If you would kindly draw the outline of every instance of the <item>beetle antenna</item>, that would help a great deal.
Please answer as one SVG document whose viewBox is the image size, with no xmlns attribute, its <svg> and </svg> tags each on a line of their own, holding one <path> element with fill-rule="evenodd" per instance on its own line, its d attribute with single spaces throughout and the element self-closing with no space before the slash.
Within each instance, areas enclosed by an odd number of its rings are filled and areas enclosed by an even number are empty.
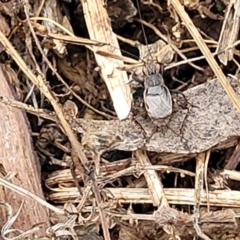
<svg viewBox="0 0 240 240">
<path fill-rule="evenodd" d="M 148 42 L 145 30 L 143 23 L 141 21 L 141 26 L 145 42 L 147 45 L 147 46 L 149 53 L 150 56 L 153 60 L 153 57 L 151 53 L 150 48 L 148 44 Z M 142 21 L 142 15 L 141 14 L 139 0 L 136 0 L 138 11 L 139 13 L 139 17 Z"/>
</svg>

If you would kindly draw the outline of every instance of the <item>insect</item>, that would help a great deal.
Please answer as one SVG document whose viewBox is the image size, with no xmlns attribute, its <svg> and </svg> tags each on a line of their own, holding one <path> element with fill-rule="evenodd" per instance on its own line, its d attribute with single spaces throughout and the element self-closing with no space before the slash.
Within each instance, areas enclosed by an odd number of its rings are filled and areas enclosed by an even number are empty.
<svg viewBox="0 0 240 240">
<path fill-rule="evenodd" d="M 172 97 L 170 92 L 167 86 L 165 85 L 163 77 L 159 72 L 160 69 L 158 68 L 159 64 L 155 64 L 153 60 L 145 62 L 145 67 L 143 70 L 144 75 L 143 78 L 144 91 L 143 94 L 144 105 L 149 117 L 153 119 L 164 119 L 171 115 L 173 110 Z M 152 56 L 148 43 L 144 27 L 141 21 L 142 30 L 149 54 L 152 59 Z M 142 19 L 141 15 L 140 6 L 138 0 L 137 1 L 137 6 L 139 14 L 140 19 Z M 133 78 L 134 80 L 134 75 Z"/>
<path fill-rule="evenodd" d="M 172 114 L 173 107 L 172 98 L 169 90 L 165 84 L 162 76 L 159 72 L 157 68 L 158 65 L 154 63 L 152 54 L 149 46 L 144 27 L 142 22 L 141 23 L 142 31 L 146 45 L 147 47 L 142 51 L 144 52 L 142 55 L 139 47 L 140 55 L 139 60 L 140 58 L 144 62 L 145 67 L 143 70 L 140 78 L 138 77 L 140 74 L 135 75 L 135 77 L 133 73 L 132 79 L 129 83 L 135 80 L 138 82 L 143 82 L 144 90 L 143 96 L 143 100 L 145 107 L 147 113 L 150 118 L 158 120 L 159 119 L 164 119 Z M 139 15 L 139 18 L 142 19 L 139 1 L 136 0 L 137 8 L 134 7 L 134 16 L 138 11 Z M 154 52 L 160 48 L 160 44 L 158 45 L 156 44 L 153 50 Z M 151 59 L 143 60 L 144 59 L 150 56 Z M 137 43 L 136 46 L 142 45 Z"/>
<path fill-rule="evenodd" d="M 162 119 L 167 117 L 172 114 L 173 107 L 172 104 L 172 97 L 170 92 L 166 85 L 165 86 L 164 80 L 161 74 L 159 73 L 147 72 L 149 73 L 144 76 L 144 91 L 143 96 L 145 107 L 146 110 L 149 116 L 150 117 L 154 119 Z"/>
<path fill-rule="evenodd" d="M 149 135 L 145 130 L 141 123 L 136 119 L 135 119 L 137 123 L 141 126 L 145 133 L 146 140 L 148 143 L 157 130 L 162 127 L 166 127 L 175 134 L 180 136 L 181 142 L 183 138 L 184 140 L 183 131 L 184 125 L 187 118 L 188 114 L 186 114 L 182 122 L 182 124 L 179 130 L 180 134 L 175 130 L 168 125 L 171 120 L 173 112 L 173 99 L 169 88 L 165 85 L 163 77 L 156 69 L 153 72 L 153 66 L 156 65 L 153 62 L 147 63 L 145 68 L 149 71 L 146 72 L 144 71 L 143 82 L 144 88 L 143 97 L 145 108 L 148 115 L 151 119 L 154 127 Z M 186 98 L 184 94 L 176 90 L 170 90 L 176 93 L 182 95 L 184 103 L 189 103 Z M 176 104 L 180 107 L 185 109 L 186 107 L 189 113 L 189 106 L 182 106 L 180 102 Z M 133 76 L 133 79 L 139 81 L 140 79 Z M 191 108 L 194 105 L 190 104 Z M 174 104 L 174 109 L 176 106 Z"/>
<path fill-rule="evenodd" d="M 135 71 L 132 76 L 132 80 L 139 82 L 144 87 L 143 96 L 143 102 L 145 106 L 145 109 L 149 117 L 154 120 L 163 119 L 167 118 L 168 116 L 172 114 L 173 110 L 173 103 L 171 94 L 169 88 L 165 84 L 163 76 L 160 72 L 160 68 L 163 66 L 156 62 L 152 59 L 148 59 L 144 61 L 145 65 L 140 72 Z M 150 51 L 148 44 L 146 48 Z"/>
</svg>

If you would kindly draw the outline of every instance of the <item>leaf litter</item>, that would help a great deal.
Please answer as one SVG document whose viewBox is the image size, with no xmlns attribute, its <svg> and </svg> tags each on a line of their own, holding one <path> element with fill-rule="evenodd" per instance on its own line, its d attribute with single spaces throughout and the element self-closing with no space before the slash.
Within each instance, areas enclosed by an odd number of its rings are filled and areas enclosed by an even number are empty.
<svg viewBox="0 0 240 240">
<path fill-rule="evenodd" d="M 23 109 L 38 118 L 29 117 L 35 146 L 40 161 L 46 200 L 59 209 L 51 208 L 51 218 L 52 226 L 46 234 L 46 239 L 131 239 L 239 239 L 239 186 L 238 161 L 239 111 L 240 107 L 238 78 L 239 74 L 238 52 L 239 28 L 239 9 L 237 1 L 143 1 L 139 3 L 130 0 L 94 1 L 40 1 L 0 1 L 1 57 L 1 65 L 22 102 L 0 97 L 2 103 Z M 149 141 L 145 136 L 153 127 L 152 119 L 147 116 L 144 106 L 143 93 L 143 85 L 132 82 L 130 74 L 142 75 L 142 69 L 149 58 L 158 63 L 164 69 L 161 73 L 168 88 L 172 90 L 173 112 L 169 124 L 159 127 Z M 4 236 L 7 234 L 11 225 L 5 225 Z M 185 102 L 179 91 L 187 97 Z"/>
</svg>

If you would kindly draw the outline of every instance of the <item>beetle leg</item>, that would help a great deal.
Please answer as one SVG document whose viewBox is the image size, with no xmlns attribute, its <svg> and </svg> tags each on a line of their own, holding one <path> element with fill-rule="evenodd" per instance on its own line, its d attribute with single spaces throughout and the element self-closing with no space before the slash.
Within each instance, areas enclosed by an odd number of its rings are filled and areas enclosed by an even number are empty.
<svg viewBox="0 0 240 240">
<path fill-rule="evenodd" d="M 164 65 L 163 64 L 161 65 L 160 66 L 159 72 L 161 73 L 162 76 L 164 73 Z"/>
<path fill-rule="evenodd" d="M 185 108 L 189 109 L 189 105 L 190 107 L 194 107 L 198 108 L 198 106 L 196 106 L 189 102 L 183 92 L 177 90 L 169 89 L 172 93 L 180 94 L 184 99 L 186 106 L 185 106 L 181 104 L 177 104 L 180 105 L 183 109 L 187 109 Z"/>
<path fill-rule="evenodd" d="M 144 66 L 142 69 L 142 72 L 144 76 L 145 76 L 149 75 L 149 71 L 148 66 Z"/>
<path fill-rule="evenodd" d="M 187 102 L 187 104 L 183 105 L 184 104 L 179 104 L 178 100 L 177 103 L 178 101 L 177 105 L 181 107 L 183 109 L 187 109 L 187 111 L 186 115 L 185 115 L 183 120 L 181 124 L 181 126 L 179 130 L 181 138 L 181 142 L 184 138 L 184 129 L 186 126 L 187 119 L 190 113 L 191 109 L 194 105 L 188 102 L 188 101 L 183 93 L 179 93 L 183 96 L 185 103 Z M 177 111 L 177 109 L 174 109 L 174 111 Z"/>
<path fill-rule="evenodd" d="M 159 128 L 165 127 L 171 131 L 176 135 L 180 137 L 181 139 L 181 135 L 171 128 L 169 124 L 171 121 L 173 115 L 171 115 L 166 118 L 168 119 L 165 119 L 165 125 L 159 126 Z M 166 121 L 167 120 L 169 121 Z"/>
<path fill-rule="evenodd" d="M 183 128 L 183 124 L 182 125 L 179 131 L 181 133 L 176 132 L 175 130 L 170 127 L 169 123 L 171 122 L 171 117 L 172 119 L 173 114 L 164 119 L 161 119 L 165 122 L 162 122 L 159 126 L 159 121 L 158 119 L 158 123 L 155 123 L 158 127 L 159 130 L 157 131 L 161 130 L 159 129 L 164 127 L 170 130 L 171 132 L 180 137 L 180 141 L 182 142 L 184 138 L 186 141 L 187 139 L 185 139 L 183 133 L 182 128 Z M 153 135 L 152 133 L 151 138 Z M 184 122 L 186 120 L 182 121 Z"/>
<path fill-rule="evenodd" d="M 149 142 L 154 134 L 157 132 L 159 127 L 156 125 L 155 126 L 155 127 L 150 135 L 151 136 L 146 136 L 146 143 L 150 143 Z"/>
<path fill-rule="evenodd" d="M 142 115 L 145 117 L 143 118 L 147 118 L 148 116 L 145 110 L 144 113 L 142 110 L 139 114 L 139 111 L 137 111 L 138 110 L 133 108 L 132 110 L 132 114 L 130 116 L 131 119 L 143 130 L 143 134 L 145 139 L 148 139 L 147 133 L 146 131 L 140 122 L 139 123 L 138 117 Z M 137 112 L 137 115 L 135 115 L 136 113 L 133 113 L 136 111 Z M 134 109 L 135 111 L 133 111 Z"/>
<path fill-rule="evenodd" d="M 183 133 L 185 126 L 186 128 L 186 124 L 188 116 L 190 112 L 190 110 L 191 109 L 187 108 L 187 112 L 186 115 L 185 115 L 180 128 L 179 130 L 183 140 L 184 136 L 183 138 L 184 133 L 184 131 Z"/>
<path fill-rule="evenodd" d="M 183 139 L 188 140 L 184 138 L 183 129 L 183 123 L 181 126 L 180 131 L 179 129 L 180 133 L 181 134 L 178 133 L 174 130 L 167 124 L 166 127 L 169 129 L 175 134 L 180 137 L 180 140 L 182 143 Z"/>
<path fill-rule="evenodd" d="M 135 81 L 141 84 L 142 86 L 143 84 L 143 80 L 137 76 L 135 75 L 133 75 L 131 80 L 126 84 L 128 84 L 133 83 L 131 82 Z"/>
<path fill-rule="evenodd" d="M 144 146 L 145 149 L 145 144 L 148 143 L 153 134 L 152 133 L 150 137 L 149 138 L 146 131 L 139 121 L 138 122 L 137 118 L 132 119 L 136 122 L 134 123 L 137 123 L 143 131 L 144 139 L 146 140 Z"/>
<path fill-rule="evenodd" d="M 179 136 L 180 136 L 179 134 L 172 129 L 169 125 L 169 123 L 171 120 L 172 115 L 169 116 L 163 119 L 153 120 L 153 125 L 154 123 L 155 127 L 150 135 L 146 138 L 146 142 L 149 143 L 149 142 L 155 133 L 160 131 L 160 129 L 165 128 L 163 127 L 167 128 L 175 134 Z"/>
</svg>

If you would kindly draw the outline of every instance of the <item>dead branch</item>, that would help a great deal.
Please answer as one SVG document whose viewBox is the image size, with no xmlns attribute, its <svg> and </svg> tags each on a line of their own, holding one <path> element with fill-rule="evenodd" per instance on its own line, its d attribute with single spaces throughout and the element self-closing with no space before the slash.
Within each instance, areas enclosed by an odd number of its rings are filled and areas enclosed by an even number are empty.
<svg viewBox="0 0 240 240">
<path fill-rule="evenodd" d="M 239 125 L 240 117 L 226 93 L 217 79 L 215 79 L 186 91 L 184 94 L 193 107 L 189 111 L 186 109 L 180 109 L 174 112 L 168 127 L 162 127 L 156 132 L 148 143 L 145 143 L 144 131 L 133 120 L 117 121 L 101 121 L 77 119 L 71 123 L 71 127 L 78 132 L 83 133 L 83 137 L 85 146 L 92 149 L 96 147 L 103 139 L 107 139 L 108 144 L 104 143 L 106 145 L 100 144 L 100 148 L 105 150 L 116 149 L 128 151 L 145 148 L 149 151 L 183 154 L 197 153 L 205 151 L 219 144 L 224 148 L 224 144 L 228 142 L 228 146 L 236 143 L 236 138 L 240 133 L 240 129 Z M 138 121 L 149 135 L 154 127 L 151 120 L 142 119 Z M 237 95 L 240 95 L 240 89 L 236 80 L 227 79 L 235 91 Z M 183 132 L 181 137 L 180 128 L 187 113 L 187 120 Z"/>
</svg>

